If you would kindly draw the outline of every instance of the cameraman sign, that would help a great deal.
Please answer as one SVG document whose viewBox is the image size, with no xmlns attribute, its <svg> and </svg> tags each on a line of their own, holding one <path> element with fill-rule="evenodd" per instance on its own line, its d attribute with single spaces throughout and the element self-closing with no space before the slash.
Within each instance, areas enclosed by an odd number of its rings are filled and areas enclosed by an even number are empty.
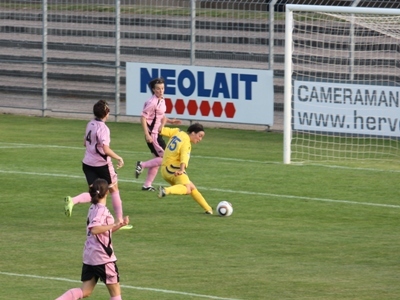
<svg viewBox="0 0 400 300">
<path fill-rule="evenodd" d="M 349 84 L 322 82 L 294 81 L 294 108 L 293 112 L 294 126 L 294 130 L 305 130 L 327 132 L 336 132 L 350 134 L 361 134 L 383 136 L 400 137 L 400 87 L 392 86 Z"/>
</svg>

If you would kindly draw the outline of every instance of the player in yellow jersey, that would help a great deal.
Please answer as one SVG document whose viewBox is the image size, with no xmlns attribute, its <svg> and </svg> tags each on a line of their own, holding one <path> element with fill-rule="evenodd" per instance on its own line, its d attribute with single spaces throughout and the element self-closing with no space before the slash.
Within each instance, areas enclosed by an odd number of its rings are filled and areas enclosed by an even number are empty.
<svg viewBox="0 0 400 300">
<path fill-rule="evenodd" d="M 191 150 L 191 143 L 196 144 L 202 140 L 205 134 L 203 126 L 197 122 L 188 127 L 186 132 L 182 131 L 178 128 L 163 127 L 160 134 L 170 138 L 165 149 L 161 169 L 161 176 L 172 186 L 168 187 L 164 187 L 160 186 L 158 192 L 158 197 L 160 198 L 170 194 L 181 195 L 190 194 L 195 201 L 203 208 L 206 214 L 213 214 L 212 207 L 207 202 L 190 179 L 189 178 L 186 172 L 189 162 Z"/>
</svg>

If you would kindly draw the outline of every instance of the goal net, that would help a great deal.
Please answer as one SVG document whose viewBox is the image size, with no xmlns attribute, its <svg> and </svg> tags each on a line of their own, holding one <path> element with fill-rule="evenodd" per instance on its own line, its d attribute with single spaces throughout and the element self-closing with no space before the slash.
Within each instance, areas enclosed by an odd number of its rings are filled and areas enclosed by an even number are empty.
<svg viewBox="0 0 400 300">
<path fill-rule="evenodd" d="M 361 8 L 305 5 L 286 5 L 285 57 L 285 97 L 284 120 L 284 163 L 311 163 L 332 162 L 336 164 L 355 165 L 369 167 L 377 167 L 400 168 L 400 118 L 400 9 Z"/>
</svg>

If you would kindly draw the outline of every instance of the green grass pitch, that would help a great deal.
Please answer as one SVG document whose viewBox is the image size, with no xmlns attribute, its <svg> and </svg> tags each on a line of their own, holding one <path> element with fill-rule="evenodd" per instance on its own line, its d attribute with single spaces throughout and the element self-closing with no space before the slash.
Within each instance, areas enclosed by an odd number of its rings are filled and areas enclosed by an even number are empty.
<svg viewBox="0 0 400 300">
<path fill-rule="evenodd" d="M 207 128 L 204 140 L 193 147 L 188 174 L 213 208 L 222 200 L 229 200 L 234 206 L 233 216 L 226 218 L 205 215 L 190 196 L 169 196 L 158 200 L 156 193 L 140 191 L 145 175 L 135 180 L 134 169 L 136 161 L 150 159 L 139 124 L 109 122 L 112 140 L 111 147 L 125 159 L 125 166 L 119 170 L 119 185 L 125 213 L 130 216 L 134 230 L 116 232 L 113 239 L 120 271 L 123 299 L 162 300 L 212 299 L 267 300 L 355 300 L 398 300 L 400 293 L 400 196 L 400 171 L 376 168 L 338 167 L 319 165 L 283 165 L 283 138 L 281 133 Z M 85 239 L 85 222 L 88 205 L 75 206 L 71 219 L 63 215 L 63 198 L 67 195 L 73 196 L 88 189 L 81 168 L 84 129 L 87 121 L 7 115 L 0 115 L 0 207 L 1 221 L 0 299 L 54 299 L 70 288 L 80 286 L 82 250 Z M 100 282 L 90 299 L 109 299 L 108 292 Z M 159 174 L 154 184 L 165 184 Z"/>
</svg>

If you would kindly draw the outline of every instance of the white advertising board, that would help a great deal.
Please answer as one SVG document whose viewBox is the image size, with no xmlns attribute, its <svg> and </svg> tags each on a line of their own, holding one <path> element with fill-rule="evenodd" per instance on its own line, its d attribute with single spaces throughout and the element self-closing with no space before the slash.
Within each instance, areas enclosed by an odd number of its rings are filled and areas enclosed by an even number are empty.
<svg viewBox="0 0 400 300">
<path fill-rule="evenodd" d="M 139 116 L 147 99 L 152 95 L 148 84 L 153 78 L 162 77 L 165 81 L 165 91 L 164 96 L 167 108 L 166 115 L 170 118 L 238 123 L 269 125 L 273 125 L 274 108 L 273 71 L 265 70 L 243 69 L 208 67 L 161 64 L 135 63 L 128 62 L 126 66 L 126 91 L 127 115 Z"/>
<path fill-rule="evenodd" d="M 293 130 L 301 130 L 344 133 L 399 137 L 400 135 L 400 112 L 399 103 L 400 87 L 368 85 L 331 83 L 327 82 L 294 81 L 293 126 Z"/>
</svg>

